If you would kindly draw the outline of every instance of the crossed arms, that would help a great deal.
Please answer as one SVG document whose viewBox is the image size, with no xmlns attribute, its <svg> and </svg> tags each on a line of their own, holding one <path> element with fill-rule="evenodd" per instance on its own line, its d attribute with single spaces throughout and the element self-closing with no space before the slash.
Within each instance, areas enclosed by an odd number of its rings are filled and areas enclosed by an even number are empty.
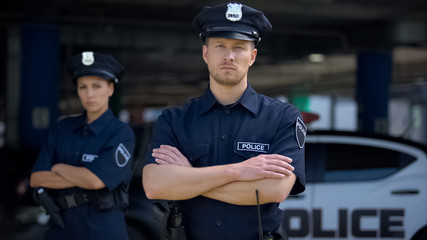
<svg viewBox="0 0 427 240">
<path fill-rule="evenodd" d="M 149 164 L 144 167 L 143 172 L 143 186 L 148 198 L 153 199 L 182 200 L 193 198 L 200 195 L 232 204 L 241 205 L 256 205 L 255 190 L 258 190 L 260 195 L 260 204 L 283 201 L 289 194 L 295 182 L 296 176 L 291 172 L 295 169 L 289 164 L 293 161 L 290 158 L 276 154 L 267 154 L 261 155 L 251 158 L 239 163 L 198 168 L 192 167 L 188 160 L 179 150 L 174 147 L 163 144 L 160 148 L 154 149 L 152 155 L 158 164 Z"/>
<path fill-rule="evenodd" d="M 102 189 L 106 185 L 92 172 L 88 169 L 84 167 L 78 167 L 66 164 L 60 163 L 52 166 L 51 171 L 39 171 L 31 173 L 30 182 L 31 187 L 44 187 L 52 189 L 61 189 L 74 187 L 78 187 L 86 189 Z"/>
</svg>

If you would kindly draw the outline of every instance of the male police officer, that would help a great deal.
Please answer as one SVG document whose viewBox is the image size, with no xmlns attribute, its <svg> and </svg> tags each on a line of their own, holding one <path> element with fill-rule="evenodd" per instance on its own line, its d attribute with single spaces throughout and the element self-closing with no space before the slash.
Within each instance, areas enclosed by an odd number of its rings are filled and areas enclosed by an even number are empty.
<svg viewBox="0 0 427 240">
<path fill-rule="evenodd" d="M 193 25 L 204 41 L 203 49 L 203 58 L 209 69 L 209 87 L 203 95 L 180 107 L 166 109 L 160 117 L 153 131 L 151 153 L 143 170 L 143 185 L 148 197 L 152 199 L 183 200 L 175 202 L 182 211 L 183 221 L 188 239 L 223 239 L 243 240 L 258 239 L 259 234 L 256 191 L 259 192 L 262 228 L 265 236 L 271 233 L 277 239 L 285 238 L 280 226 L 284 213 L 277 207 L 290 193 L 297 194 L 305 190 L 304 156 L 305 127 L 299 112 L 295 107 L 256 93 L 247 82 L 248 69 L 255 61 L 257 53 L 256 45 L 272 27 L 261 11 L 236 3 L 230 3 L 211 7 L 206 7 L 194 18 Z"/>
</svg>

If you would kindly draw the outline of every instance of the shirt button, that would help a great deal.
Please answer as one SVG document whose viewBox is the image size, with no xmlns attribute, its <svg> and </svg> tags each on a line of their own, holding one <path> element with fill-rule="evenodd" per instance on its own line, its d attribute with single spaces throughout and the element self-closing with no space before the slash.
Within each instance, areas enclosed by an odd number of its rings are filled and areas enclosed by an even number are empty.
<svg viewBox="0 0 427 240">
<path fill-rule="evenodd" d="M 217 220 L 216 223 L 217 226 L 219 226 L 223 223 L 219 220 Z"/>
<path fill-rule="evenodd" d="M 221 137 L 222 141 L 223 140 L 227 139 L 227 135 L 225 134 L 224 133 Z"/>
<path fill-rule="evenodd" d="M 230 113 L 230 111 L 231 110 L 227 109 L 225 111 L 226 114 Z"/>
</svg>

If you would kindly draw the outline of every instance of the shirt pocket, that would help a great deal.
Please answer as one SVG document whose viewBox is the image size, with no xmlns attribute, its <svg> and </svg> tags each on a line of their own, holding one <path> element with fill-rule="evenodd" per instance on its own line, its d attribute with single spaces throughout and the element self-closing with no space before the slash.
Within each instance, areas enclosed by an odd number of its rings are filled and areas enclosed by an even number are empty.
<svg viewBox="0 0 427 240">
<path fill-rule="evenodd" d="M 209 154 L 210 150 L 210 145 L 206 143 L 199 143 L 197 144 L 193 144 L 182 146 L 182 152 L 185 157 L 186 157 L 193 167 L 196 166 L 206 166 L 208 165 L 203 165 L 204 160 L 206 160 Z"/>
</svg>

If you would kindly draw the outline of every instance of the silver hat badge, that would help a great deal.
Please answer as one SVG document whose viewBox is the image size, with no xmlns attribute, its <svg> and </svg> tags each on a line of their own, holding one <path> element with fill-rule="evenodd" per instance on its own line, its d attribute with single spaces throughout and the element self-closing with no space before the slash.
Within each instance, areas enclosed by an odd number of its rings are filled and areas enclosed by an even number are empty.
<svg viewBox="0 0 427 240">
<path fill-rule="evenodd" d="M 235 22 L 241 20 L 243 14 L 242 13 L 242 4 L 234 3 L 229 3 L 227 6 L 227 10 L 225 14 L 226 18 L 231 21 Z"/>
<path fill-rule="evenodd" d="M 90 51 L 87 51 L 82 53 L 82 64 L 87 65 L 85 66 L 89 66 L 93 64 L 95 60 L 94 55 L 94 53 Z"/>
</svg>

